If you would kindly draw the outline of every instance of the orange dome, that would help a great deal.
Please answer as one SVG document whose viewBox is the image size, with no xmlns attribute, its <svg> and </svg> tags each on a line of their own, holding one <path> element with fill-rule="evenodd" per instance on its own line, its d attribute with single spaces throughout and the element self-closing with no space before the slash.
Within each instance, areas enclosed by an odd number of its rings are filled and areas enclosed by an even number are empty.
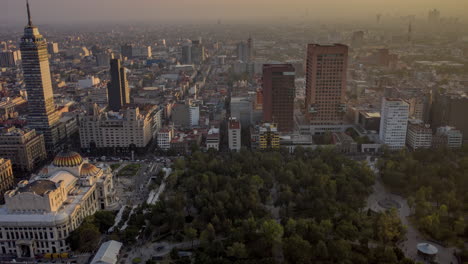
<svg viewBox="0 0 468 264">
<path fill-rule="evenodd" d="M 95 165 L 87 163 L 85 163 L 81 168 L 80 172 L 80 176 L 82 177 L 93 176 L 98 174 L 100 170 L 100 169 L 95 166 Z"/>
<path fill-rule="evenodd" d="M 83 157 L 82 159 L 81 155 L 76 152 L 70 151 L 62 151 L 54 158 L 53 163 L 53 165 L 57 167 L 72 167 L 79 166 L 83 161 Z"/>
</svg>

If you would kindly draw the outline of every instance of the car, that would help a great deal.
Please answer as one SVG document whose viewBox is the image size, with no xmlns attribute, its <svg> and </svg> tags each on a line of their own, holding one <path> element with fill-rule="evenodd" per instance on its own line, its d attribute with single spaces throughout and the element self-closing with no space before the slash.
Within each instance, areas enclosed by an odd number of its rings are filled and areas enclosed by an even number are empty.
<svg viewBox="0 0 468 264">
<path fill-rule="evenodd" d="M 166 247 L 164 246 L 160 246 L 155 249 L 158 251 L 160 251 L 164 249 Z"/>
</svg>

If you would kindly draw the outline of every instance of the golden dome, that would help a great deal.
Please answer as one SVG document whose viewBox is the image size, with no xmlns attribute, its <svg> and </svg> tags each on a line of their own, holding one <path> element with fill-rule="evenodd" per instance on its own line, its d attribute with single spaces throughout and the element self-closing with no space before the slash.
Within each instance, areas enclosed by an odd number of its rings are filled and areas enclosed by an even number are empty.
<svg viewBox="0 0 468 264">
<path fill-rule="evenodd" d="M 54 158 L 53 163 L 53 165 L 57 167 L 72 167 L 79 166 L 83 161 L 83 157 L 82 159 L 81 155 L 76 152 L 70 151 L 62 151 Z"/>
<path fill-rule="evenodd" d="M 94 176 L 98 174 L 100 170 L 99 168 L 98 168 L 94 165 L 89 163 L 85 163 L 81 168 L 80 172 L 80 176 L 83 177 Z"/>
</svg>

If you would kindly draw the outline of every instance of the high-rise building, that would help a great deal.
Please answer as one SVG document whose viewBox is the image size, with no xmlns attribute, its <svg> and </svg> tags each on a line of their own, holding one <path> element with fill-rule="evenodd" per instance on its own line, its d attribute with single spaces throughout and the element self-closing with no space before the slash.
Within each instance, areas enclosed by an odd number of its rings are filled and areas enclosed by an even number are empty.
<svg viewBox="0 0 468 264">
<path fill-rule="evenodd" d="M 431 110 L 431 126 L 435 129 L 439 127 L 446 126 L 450 126 L 455 127 L 460 130 L 463 135 L 468 135 L 468 125 L 466 113 L 468 113 L 468 96 L 464 94 L 456 94 L 447 92 L 447 91 L 436 89 L 433 92 L 433 98 Z"/>
<path fill-rule="evenodd" d="M 124 106 L 130 103 L 130 93 L 126 76 L 126 70 L 123 66 L 122 68 L 120 59 L 112 59 L 110 62 L 110 70 L 111 80 L 108 84 L 108 96 L 109 108 L 113 111 L 117 112 Z"/>
<path fill-rule="evenodd" d="M 46 147 L 50 152 L 54 151 L 58 146 L 59 142 L 64 136 L 59 133 L 59 116 L 55 106 L 51 81 L 46 40 L 39 32 L 38 28 L 32 24 L 29 6 L 29 2 L 27 5 L 28 17 L 28 23 L 24 30 L 24 35 L 21 39 L 20 47 L 22 55 L 22 65 L 28 98 L 28 116 L 27 121 L 29 127 L 33 128 L 38 132 L 44 135 Z"/>
<path fill-rule="evenodd" d="M 294 110 L 295 88 L 295 68 L 290 64 L 264 64 L 263 69 L 263 121 L 277 123 L 279 131 L 292 131 L 294 128 Z"/>
<path fill-rule="evenodd" d="M 425 124 L 419 120 L 410 120 L 408 126 L 406 141 L 407 146 L 413 150 L 421 148 L 430 148 L 432 145 L 432 130 L 428 124 Z"/>
<path fill-rule="evenodd" d="M 14 182 L 14 178 L 12 168 L 12 164 L 10 160 L 8 159 L 0 158 L 0 201 L 4 201 L 3 197 L 4 193 L 10 189 L 13 186 Z"/>
<path fill-rule="evenodd" d="M 409 104 L 402 99 L 390 98 L 383 98 L 382 102 L 381 115 L 381 119 L 379 133 L 379 137 L 383 144 L 386 144 L 390 149 L 394 150 L 398 150 L 404 148 L 405 144 L 407 131 L 409 111 Z"/>
<path fill-rule="evenodd" d="M 134 149 L 142 149 L 146 147 L 153 137 L 152 125 L 153 121 L 152 111 L 142 111 L 137 107 L 128 107 L 118 112 L 106 112 L 94 111 L 93 115 L 86 115 L 82 117 L 79 129 L 81 148 L 85 150 L 95 149 L 110 150 L 118 150 L 122 152 L 127 152 Z"/>
<path fill-rule="evenodd" d="M 123 57 L 132 58 L 133 56 L 132 52 L 133 50 L 133 45 L 131 44 L 126 44 L 121 46 L 121 54 Z"/>
<path fill-rule="evenodd" d="M 249 54 L 248 52 L 249 60 L 252 60 L 254 58 L 255 52 L 254 48 L 254 44 L 253 40 L 251 36 L 250 35 L 248 41 L 247 39 L 247 43 Z"/>
<path fill-rule="evenodd" d="M 241 147 L 241 123 L 235 118 L 230 117 L 228 124 L 228 137 L 229 149 L 232 151 L 240 151 Z"/>
<path fill-rule="evenodd" d="M 184 64 L 192 64 L 192 44 L 190 43 L 185 43 L 182 47 L 182 55 L 181 62 Z"/>
<path fill-rule="evenodd" d="M 346 107 L 345 104 L 345 96 L 347 80 L 348 46 L 342 44 L 328 45 L 309 44 L 307 54 L 306 90 L 305 107 L 306 114 L 309 118 L 311 126 L 315 127 L 313 133 L 317 134 L 329 131 L 336 130 L 340 131 L 337 126 L 342 126 Z"/>
<path fill-rule="evenodd" d="M 438 23 L 440 20 L 440 11 L 436 9 L 435 9 L 428 11 L 428 19 L 429 23 Z"/>
<path fill-rule="evenodd" d="M 47 154 L 43 135 L 37 134 L 35 130 L 31 130 L 26 128 L 22 129 L 13 127 L 7 128 L 0 131 L 0 157 L 2 157 L 10 159 L 15 169 L 25 171 L 32 171 L 47 158 Z"/>
<path fill-rule="evenodd" d="M 205 49 L 203 45 L 200 40 L 193 40 L 192 42 L 191 53 L 192 63 L 195 64 L 200 64 L 204 62 L 205 60 Z"/>
<path fill-rule="evenodd" d="M 248 42 L 242 41 L 237 44 L 237 57 L 239 61 L 246 62 L 250 62 L 253 58 L 254 54 L 253 45 L 253 41 L 251 37 L 248 37 L 250 38 L 246 41 Z"/>
<path fill-rule="evenodd" d="M 174 134 L 174 129 L 171 127 L 167 127 L 159 130 L 157 136 L 157 142 L 158 148 L 162 149 L 163 150 L 169 150 L 170 148 L 170 143 Z"/>
<path fill-rule="evenodd" d="M 114 57 L 112 53 L 103 52 L 95 54 L 96 60 L 96 65 L 99 67 L 109 67 L 110 65 L 110 60 L 113 59 L 114 59 Z"/>
<path fill-rule="evenodd" d="M 48 50 L 49 54 L 55 54 L 59 53 L 59 50 L 58 43 L 54 42 L 48 42 Z"/>
<path fill-rule="evenodd" d="M 353 33 L 351 40 L 351 46 L 354 48 L 359 48 L 363 45 L 364 41 L 364 31 L 357 31 Z"/>
<path fill-rule="evenodd" d="M 0 67 L 15 67 L 18 63 L 19 60 L 21 60 L 21 55 L 19 51 L 14 51 L 7 50 L 3 51 L 0 51 Z"/>
</svg>

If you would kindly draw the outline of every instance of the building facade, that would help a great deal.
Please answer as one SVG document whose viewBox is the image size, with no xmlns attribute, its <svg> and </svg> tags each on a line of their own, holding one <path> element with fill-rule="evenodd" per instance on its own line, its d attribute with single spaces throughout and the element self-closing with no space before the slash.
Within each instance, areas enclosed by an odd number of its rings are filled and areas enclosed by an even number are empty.
<svg viewBox="0 0 468 264">
<path fill-rule="evenodd" d="M 110 70 L 111 80 L 108 84 L 108 95 L 109 109 L 113 111 L 117 112 L 124 106 L 130 103 L 130 93 L 128 83 L 126 76 L 126 70 L 123 66 L 122 68 L 120 59 L 111 59 L 110 64 Z"/>
<path fill-rule="evenodd" d="M 229 149 L 232 151 L 239 152 L 241 148 L 241 123 L 235 118 L 231 117 L 229 120 L 228 125 L 228 135 Z"/>
<path fill-rule="evenodd" d="M 429 125 L 427 125 L 421 122 L 412 122 L 410 121 L 408 125 L 407 135 L 406 142 L 407 145 L 410 149 L 415 150 L 421 148 L 430 148 L 432 145 L 432 130 Z"/>
<path fill-rule="evenodd" d="M 108 111 L 97 111 L 96 109 L 92 115 L 84 115 L 81 120 L 79 129 L 81 148 L 86 150 L 93 149 L 108 149 L 117 150 L 123 152 L 145 148 L 152 139 L 152 120 L 151 112 L 142 113 L 138 107 L 129 107 L 121 110 L 119 113 Z"/>
<path fill-rule="evenodd" d="M 5 206 L 0 209 L 0 253 L 4 255 L 12 255 L 25 258 L 33 258 L 37 255 L 49 253 L 65 253 L 70 251 L 70 246 L 67 242 L 67 238 L 73 230 L 79 227 L 85 217 L 92 215 L 98 210 L 109 209 L 115 209 L 117 205 L 111 170 L 108 166 L 98 167 L 85 161 L 77 152 L 63 151 L 58 154 L 51 165 L 44 167 L 38 175 L 32 175 L 31 180 L 24 180 L 19 182 L 17 187 L 4 193 Z"/>
<path fill-rule="evenodd" d="M 385 144 L 392 150 L 398 150 L 404 148 L 406 140 L 406 136 L 408 123 L 409 109 L 409 104 L 402 99 L 388 98 L 383 98 L 382 102 L 381 115 L 381 119 L 379 133 L 379 137 L 383 144 Z"/>
<path fill-rule="evenodd" d="M 45 39 L 39 32 L 38 28 L 33 26 L 30 15 L 29 4 L 28 5 L 28 24 L 24 29 L 24 35 L 21 39 L 20 46 L 22 57 L 22 64 L 24 79 L 28 96 L 28 119 L 27 117 L 28 126 L 34 129 L 39 133 L 44 134 L 45 143 L 47 148 L 52 151 L 58 147 L 59 143 L 66 135 L 59 135 L 59 116 L 54 101 L 47 48 L 47 43 Z"/>
<path fill-rule="evenodd" d="M 294 110 L 295 88 L 295 68 L 290 64 L 265 64 L 263 67 L 263 80 L 262 84 L 263 88 L 263 122 L 275 122 L 278 126 L 278 130 L 282 132 L 294 130 Z"/>
<path fill-rule="evenodd" d="M 6 128 L 0 131 L 0 157 L 6 158 L 10 159 L 13 165 L 13 168 L 24 171 L 32 171 L 47 158 L 47 154 L 43 135 L 37 134 L 35 130 L 26 128 L 22 129 L 13 127 Z"/>
<path fill-rule="evenodd" d="M 309 44 L 307 52 L 306 87 L 305 112 L 309 119 L 311 126 L 315 127 L 314 134 L 320 134 L 329 131 L 340 131 L 343 121 L 346 108 L 345 101 L 345 96 L 347 80 L 348 46 L 339 44 L 329 45 Z"/>
<path fill-rule="evenodd" d="M 171 146 L 170 145 L 173 135 L 174 137 L 174 132 L 173 128 L 164 128 L 160 129 L 157 135 L 157 142 L 158 148 L 159 148 L 166 151 L 170 149 Z"/>
<path fill-rule="evenodd" d="M 14 183 L 14 179 L 11 161 L 8 159 L 0 158 L 0 195 L 3 195 L 0 199 L 1 202 L 3 202 L 3 196 L 5 192 L 11 189 Z"/>
</svg>

